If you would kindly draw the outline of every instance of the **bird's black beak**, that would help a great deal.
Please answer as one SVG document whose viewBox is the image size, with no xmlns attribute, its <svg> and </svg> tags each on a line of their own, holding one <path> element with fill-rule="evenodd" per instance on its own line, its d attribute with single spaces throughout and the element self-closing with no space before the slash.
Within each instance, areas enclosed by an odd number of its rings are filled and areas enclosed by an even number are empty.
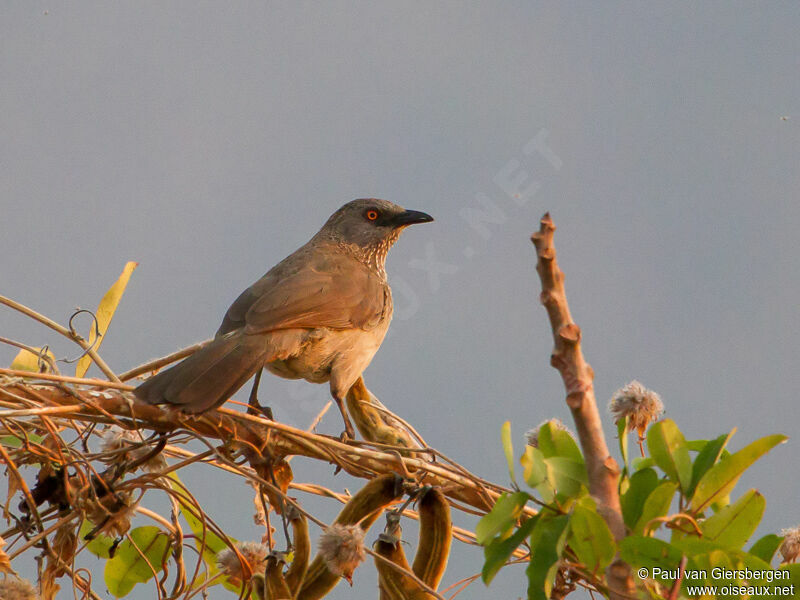
<svg viewBox="0 0 800 600">
<path fill-rule="evenodd" d="M 406 210 L 399 214 L 392 219 L 392 223 L 397 227 L 403 227 L 414 224 L 431 222 L 434 221 L 433 217 L 424 212 L 412 210 Z"/>
</svg>

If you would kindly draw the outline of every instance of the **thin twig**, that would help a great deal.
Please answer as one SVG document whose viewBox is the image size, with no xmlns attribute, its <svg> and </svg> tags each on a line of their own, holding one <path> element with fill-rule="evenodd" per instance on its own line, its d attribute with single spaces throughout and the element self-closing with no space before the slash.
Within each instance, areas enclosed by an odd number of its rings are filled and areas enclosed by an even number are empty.
<svg viewBox="0 0 800 600">
<path fill-rule="evenodd" d="M 98 387 L 128 391 L 134 389 L 132 386 L 118 382 L 109 381 L 87 378 L 80 378 L 68 376 L 45 373 L 35 373 L 28 371 L 0 368 L 0 375 L 6 375 L 12 377 L 19 377 L 27 379 L 34 379 L 90 386 L 91 387 Z"/>
<path fill-rule="evenodd" d="M 24 350 L 37 357 L 40 361 L 45 361 L 53 373 L 58 374 L 60 373 L 55 362 L 47 352 L 47 346 L 45 346 L 40 349 L 35 348 L 8 338 L 0 337 L 0 343 L 4 343 Z"/>
<path fill-rule="evenodd" d="M 28 307 L 3 296 L 0 296 L 0 303 L 4 304 L 34 319 L 56 331 L 81 346 L 105 375 L 112 381 L 119 383 L 119 379 L 86 340 L 56 322 L 33 310 Z"/>
<path fill-rule="evenodd" d="M 213 339 L 209 339 L 189 346 L 163 357 L 149 361 L 119 375 L 119 379 L 124 382 L 146 373 L 157 370 L 172 363 L 187 357 L 210 343 Z"/>
</svg>

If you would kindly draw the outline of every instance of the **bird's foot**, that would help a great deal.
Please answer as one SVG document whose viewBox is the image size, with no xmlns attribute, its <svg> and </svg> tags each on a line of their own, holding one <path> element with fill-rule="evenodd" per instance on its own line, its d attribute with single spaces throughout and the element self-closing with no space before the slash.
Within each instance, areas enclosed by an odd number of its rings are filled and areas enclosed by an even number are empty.
<svg viewBox="0 0 800 600">
<path fill-rule="evenodd" d="M 254 402 L 252 398 L 248 404 L 248 408 L 247 410 L 248 414 L 257 415 L 261 416 L 269 420 L 275 421 L 272 410 L 270 406 L 262 405 L 256 400 Z"/>
<path fill-rule="evenodd" d="M 346 428 L 346 430 L 342 432 L 339 436 L 339 440 L 343 443 L 347 443 L 351 441 L 355 440 L 355 434 L 351 426 Z"/>
</svg>

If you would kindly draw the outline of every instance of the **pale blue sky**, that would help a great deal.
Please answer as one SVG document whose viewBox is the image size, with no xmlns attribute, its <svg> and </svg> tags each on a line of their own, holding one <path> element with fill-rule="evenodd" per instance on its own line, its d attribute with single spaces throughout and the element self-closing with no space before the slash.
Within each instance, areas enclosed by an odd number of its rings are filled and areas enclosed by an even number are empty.
<svg viewBox="0 0 800 600">
<path fill-rule="evenodd" d="M 668 412 L 692 439 L 739 428 L 733 448 L 773 431 L 794 435 L 800 425 L 797 397 L 800 193 L 800 6 L 795 2 L 629 2 L 209 3 L 6 2 L 0 11 L 0 204 L 3 225 L 0 291 L 64 323 L 76 305 L 92 309 L 128 259 L 140 262 L 102 349 L 105 359 L 120 371 L 213 334 L 227 306 L 242 289 L 311 236 L 335 208 L 354 197 L 377 196 L 435 215 L 437 223 L 408 230 L 388 258 L 398 311 L 389 336 L 366 373 L 366 382 L 382 401 L 414 424 L 429 442 L 483 476 L 504 481 L 499 425 L 510 418 L 516 437 L 547 417 L 569 418 L 558 374 L 547 364 L 552 342 L 539 295 L 529 235 L 547 209 L 558 226 L 556 241 L 574 316 L 584 330 L 585 354 L 595 370 L 597 397 L 603 408 L 614 390 L 635 377 L 661 394 Z M 763 532 L 799 523 L 794 439 L 768 456 L 739 486 L 758 486 L 768 499 Z M 261 390 L 280 420 L 306 426 L 327 399 L 327 387 L 264 377 Z M 201 477 L 192 483 L 212 513 L 240 539 L 253 535 L 249 488 L 209 484 Z M 42 329 L 2 309 L 0 334 L 35 345 L 52 344 L 60 357 L 75 351 Z M 478 582 L 459 598 L 514 597 L 524 594 L 522 569 L 503 572 L 489 593 Z M 482 552 L 470 548 L 453 555 L 446 584 L 480 570 Z M 374 598 L 374 573 L 363 568 L 352 591 L 341 587 L 331 598 Z M 330 473 L 330 469 L 298 460 L 294 473 L 301 482 Z M 319 427 L 329 434 L 342 429 L 334 409 Z M 538 135 L 551 153 L 524 150 Z M 303 499 L 309 507 L 330 519 L 328 505 Z M 357 483 L 339 475 L 330 485 L 353 488 Z M 515 200 L 508 181 L 525 176 Z M 15 352 L 0 346 L 0 363 L 8 363 Z"/>
</svg>

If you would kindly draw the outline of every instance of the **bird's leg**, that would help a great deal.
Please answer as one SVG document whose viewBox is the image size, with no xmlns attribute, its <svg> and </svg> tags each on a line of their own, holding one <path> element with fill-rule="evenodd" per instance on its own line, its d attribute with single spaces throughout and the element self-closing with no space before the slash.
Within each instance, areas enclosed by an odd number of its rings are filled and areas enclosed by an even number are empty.
<svg viewBox="0 0 800 600">
<path fill-rule="evenodd" d="M 344 399 L 333 394 L 334 401 L 335 400 L 343 418 L 345 426 L 345 431 L 340 434 L 340 438 L 342 441 L 353 440 L 355 439 L 355 432 L 346 410 L 344 403 Z"/>
<path fill-rule="evenodd" d="M 252 414 L 256 415 L 261 414 L 270 420 L 274 420 L 270 406 L 262 406 L 259 404 L 257 394 L 263 369 L 264 368 L 259 368 L 256 373 L 254 379 L 248 402 L 248 414 Z"/>
</svg>

